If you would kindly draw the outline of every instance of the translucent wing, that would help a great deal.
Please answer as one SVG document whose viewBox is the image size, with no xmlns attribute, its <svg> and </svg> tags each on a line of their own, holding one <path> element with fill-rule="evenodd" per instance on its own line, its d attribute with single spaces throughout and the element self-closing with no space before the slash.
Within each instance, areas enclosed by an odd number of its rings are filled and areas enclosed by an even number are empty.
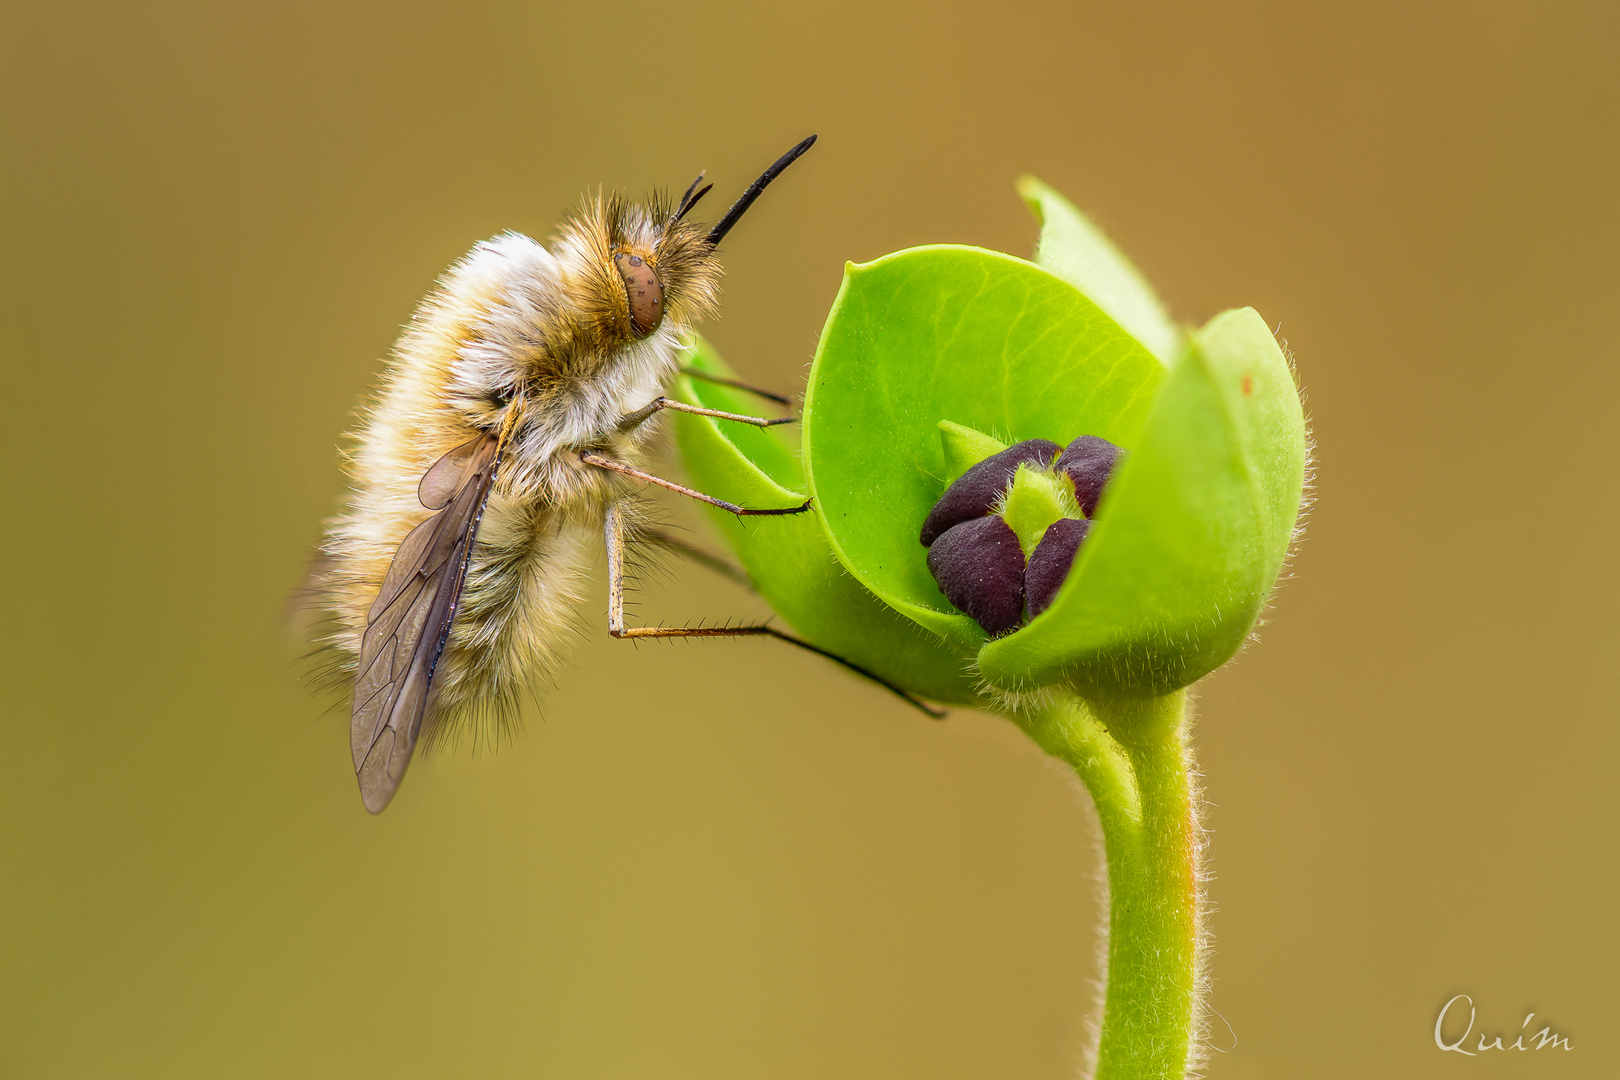
<svg viewBox="0 0 1620 1080">
<path fill-rule="evenodd" d="M 389 803 L 403 778 L 431 703 L 435 672 L 454 621 L 478 527 L 499 463 L 497 436 L 482 435 L 445 454 L 423 477 L 417 493 L 424 506 L 439 511 L 408 533 L 396 553 L 368 617 L 357 666 L 351 723 L 352 752 L 364 803 L 369 812 L 378 813 Z"/>
</svg>

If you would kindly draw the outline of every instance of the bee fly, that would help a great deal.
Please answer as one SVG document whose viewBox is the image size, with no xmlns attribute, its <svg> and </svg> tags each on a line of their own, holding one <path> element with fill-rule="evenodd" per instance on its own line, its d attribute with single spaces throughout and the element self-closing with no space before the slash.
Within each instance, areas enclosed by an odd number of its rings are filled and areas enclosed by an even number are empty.
<svg viewBox="0 0 1620 1080">
<path fill-rule="evenodd" d="M 626 627 L 623 606 L 626 538 L 696 554 L 679 540 L 637 523 L 627 481 L 656 485 L 740 515 L 797 514 L 811 508 L 761 509 L 738 506 L 660 478 L 643 468 L 657 413 L 671 409 L 762 427 L 789 422 L 698 408 L 666 398 L 661 389 L 677 373 L 726 382 L 680 364 L 680 345 L 691 324 L 716 310 L 721 272 L 716 247 L 769 183 L 814 143 L 811 135 L 760 175 L 717 224 L 705 231 L 685 218 L 710 188 L 700 175 L 676 204 L 656 195 L 642 205 L 600 196 L 563 224 L 550 248 L 512 232 L 479 244 L 443 276 L 392 350 L 380 396 L 365 412 L 349 466 L 352 488 L 345 510 L 327 528 L 313 585 L 328 624 L 320 643 L 332 667 L 352 683 L 351 747 L 364 805 L 377 814 L 392 800 L 420 740 L 431 741 L 457 722 L 481 714 L 509 715 L 533 673 L 557 661 L 596 531 L 605 534 L 609 573 L 609 630 L 618 639 L 767 635 L 816 651 L 875 679 L 869 672 L 770 626 Z M 789 399 L 730 383 L 786 404 Z"/>
</svg>

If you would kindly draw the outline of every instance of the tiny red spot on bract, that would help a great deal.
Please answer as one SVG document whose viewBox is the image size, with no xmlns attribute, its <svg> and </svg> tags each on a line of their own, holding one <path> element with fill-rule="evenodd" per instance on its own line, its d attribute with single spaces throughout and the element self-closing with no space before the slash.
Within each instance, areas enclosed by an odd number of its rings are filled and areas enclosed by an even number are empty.
<svg viewBox="0 0 1620 1080">
<path fill-rule="evenodd" d="M 1252 395 L 1253 385 L 1253 381 L 1251 375 L 1245 375 L 1242 380 L 1241 387 L 1242 393 L 1246 396 Z"/>
</svg>

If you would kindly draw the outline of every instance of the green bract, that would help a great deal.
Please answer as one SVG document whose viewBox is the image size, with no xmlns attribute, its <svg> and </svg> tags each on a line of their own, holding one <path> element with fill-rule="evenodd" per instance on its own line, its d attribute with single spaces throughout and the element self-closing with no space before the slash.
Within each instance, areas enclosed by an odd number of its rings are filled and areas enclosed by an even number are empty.
<svg viewBox="0 0 1620 1080">
<path fill-rule="evenodd" d="M 1164 694 L 1190 683 L 1232 657 L 1250 631 L 1290 544 L 1304 478 L 1305 429 L 1291 370 L 1264 322 L 1253 310 L 1229 311 L 1183 337 L 1138 273 L 1068 202 L 1030 177 L 1019 188 L 1044 222 L 1036 263 L 957 245 L 916 248 L 849 268 L 821 339 L 804 404 L 801 459 L 790 437 L 689 415 L 677 419 L 681 450 L 699 488 L 737 503 L 778 507 L 812 493 L 816 517 L 741 520 L 718 515 L 724 531 L 767 600 L 808 639 L 925 696 L 965 703 L 975 700 L 970 669 L 996 688 L 1018 691 L 1061 682 L 1092 698 Z M 935 587 L 917 532 L 951 478 L 1001 444 L 1043 437 L 1062 445 L 1081 435 L 1098 435 L 1126 449 L 1071 573 L 1049 609 L 1020 629 L 992 640 Z M 689 402 L 734 411 L 751 408 L 744 396 L 684 379 L 676 392 Z M 719 365 L 700 345 L 697 363 Z"/>
</svg>

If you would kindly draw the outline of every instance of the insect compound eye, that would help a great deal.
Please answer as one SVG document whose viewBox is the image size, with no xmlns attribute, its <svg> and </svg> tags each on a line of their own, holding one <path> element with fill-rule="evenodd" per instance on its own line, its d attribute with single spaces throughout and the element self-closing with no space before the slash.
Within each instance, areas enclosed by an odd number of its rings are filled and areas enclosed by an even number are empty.
<svg viewBox="0 0 1620 1080">
<path fill-rule="evenodd" d="M 642 256 L 626 252 L 615 255 L 614 261 L 623 281 L 629 306 L 632 331 L 636 339 L 645 338 L 654 332 L 661 323 L 664 311 L 662 287 L 653 269 Z"/>
</svg>

